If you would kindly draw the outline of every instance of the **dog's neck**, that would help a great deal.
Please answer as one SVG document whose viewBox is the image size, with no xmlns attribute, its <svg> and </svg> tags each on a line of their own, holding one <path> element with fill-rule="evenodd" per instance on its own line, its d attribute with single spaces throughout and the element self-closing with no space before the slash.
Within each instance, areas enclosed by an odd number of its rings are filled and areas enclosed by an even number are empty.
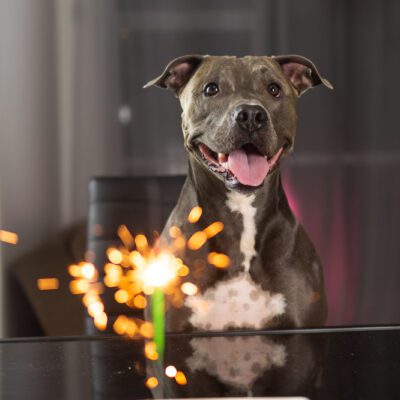
<svg viewBox="0 0 400 400">
<path fill-rule="evenodd" d="M 224 223 L 225 228 L 223 232 L 212 239 L 209 247 L 214 251 L 227 253 L 235 265 L 243 267 L 245 271 L 249 271 L 252 261 L 257 254 L 256 249 L 258 240 L 270 242 L 280 229 L 285 229 L 286 224 L 281 222 L 285 220 L 291 225 L 295 223 L 295 219 L 288 205 L 284 191 L 281 184 L 279 170 L 275 170 L 266 180 L 262 186 L 252 192 L 246 193 L 227 189 L 223 181 L 213 176 L 207 168 L 190 156 L 189 165 L 189 171 L 186 183 L 170 224 L 178 224 L 187 232 L 204 228 L 214 221 L 220 221 Z M 186 217 L 191 209 L 198 205 L 203 208 L 203 215 L 198 223 L 194 227 L 186 221 Z M 232 244 L 228 250 L 227 246 L 228 242 Z M 265 230 L 268 225 L 271 229 Z"/>
<path fill-rule="evenodd" d="M 227 189 L 225 183 L 215 177 L 200 163 L 190 156 L 189 163 L 188 184 L 187 186 L 191 193 L 187 198 L 191 207 L 198 205 L 204 207 L 205 216 L 208 220 L 212 219 L 214 220 L 228 217 L 224 224 L 229 224 L 229 215 L 223 215 L 232 211 L 227 209 L 227 202 L 229 198 L 233 199 L 248 198 L 248 201 L 244 200 L 244 204 L 250 204 L 257 209 L 256 221 L 259 223 L 265 222 L 276 215 L 277 211 L 289 217 L 291 213 L 281 182 L 280 173 L 278 169 L 273 172 L 265 181 L 263 185 L 252 192 L 241 192 Z"/>
</svg>

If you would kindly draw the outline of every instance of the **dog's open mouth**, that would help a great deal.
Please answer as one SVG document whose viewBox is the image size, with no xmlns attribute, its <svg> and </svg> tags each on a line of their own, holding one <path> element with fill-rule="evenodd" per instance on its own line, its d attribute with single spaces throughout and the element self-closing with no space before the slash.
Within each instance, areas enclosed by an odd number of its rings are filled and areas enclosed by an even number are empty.
<svg viewBox="0 0 400 400">
<path fill-rule="evenodd" d="M 218 153 L 213 151 L 203 143 L 198 143 L 198 149 L 202 157 L 209 169 L 224 176 L 225 180 L 232 185 L 238 184 L 251 187 L 258 187 L 263 183 L 268 174 L 273 171 L 281 156 L 284 149 L 283 145 L 272 157 L 268 157 L 261 154 L 255 146 L 251 144 L 247 144 L 240 148 L 228 154 Z"/>
</svg>

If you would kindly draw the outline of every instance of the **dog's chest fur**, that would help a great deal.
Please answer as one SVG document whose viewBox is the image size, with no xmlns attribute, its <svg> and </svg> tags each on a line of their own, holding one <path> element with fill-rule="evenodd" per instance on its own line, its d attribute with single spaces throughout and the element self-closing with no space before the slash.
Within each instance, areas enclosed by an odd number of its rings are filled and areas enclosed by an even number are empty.
<svg viewBox="0 0 400 400">
<path fill-rule="evenodd" d="M 267 326 L 269 321 L 285 312 L 286 304 L 286 298 L 280 293 L 273 293 L 262 289 L 261 285 L 252 279 L 250 273 L 251 261 L 258 255 L 255 247 L 257 230 L 255 221 L 257 210 L 253 205 L 255 195 L 247 195 L 232 191 L 228 192 L 226 204 L 234 217 L 242 219 L 243 228 L 239 243 L 231 243 L 230 246 L 239 246 L 243 259 L 241 271 L 230 279 L 220 281 L 200 294 L 186 298 L 185 305 L 191 309 L 190 323 L 197 329 L 212 330 L 222 330 L 230 328 L 245 328 L 260 329 Z M 229 255 L 229 247 L 225 250 Z"/>
</svg>

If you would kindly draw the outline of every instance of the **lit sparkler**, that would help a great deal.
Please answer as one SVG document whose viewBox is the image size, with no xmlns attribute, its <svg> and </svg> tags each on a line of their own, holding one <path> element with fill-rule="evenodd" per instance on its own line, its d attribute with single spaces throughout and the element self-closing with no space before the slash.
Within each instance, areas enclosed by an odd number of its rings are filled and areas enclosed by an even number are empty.
<svg viewBox="0 0 400 400">
<path fill-rule="evenodd" d="M 216 221 L 205 228 L 194 233 L 187 239 L 179 227 L 173 226 L 169 229 L 170 243 L 161 245 L 157 239 L 155 245 L 150 246 L 147 237 L 141 234 L 134 236 L 124 224 L 118 228 L 118 235 L 123 245 L 118 247 L 109 247 L 106 252 L 108 260 L 104 267 L 104 277 L 103 282 L 99 281 L 99 275 L 94 265 L 89 262 L 82 262 L 68 266 L 68 271 L 73 279 L 70 283 L 70 292 L 75 295 L 82 295 L 82 301 L 98 330 L 103 330 L 107 329 L 108 317 L 101 296 L 104 290 L 104 286 L 115 289 L 114 297 L 115 301 L 134 309 L 144 309 L 147 305 L 146 295 L 150 296 L 152 322 L 145 321 L 140 319 L 119 315 L 113 324 L 113 330 L 119 335 L 124 335 L 130 337 L 140 336 L 146 338 L 145 349 L 145 356 L 150 360 L 155 361 L 163 358 L 165 335 L 165 295 L 170 298 L 172 306 L 178 307 L 182 305 L 184 296 L 197 295 L 198 287 L 187 279 L 191 272 L 190 267 L 184 264 L 181 258 L 176 256 L 186 247 L 192 251 L 199 250 L 210 239 L 222 231 L 224 227 L 223 223 Z M 225 268 L 229 266 L 229 257 L 222 253 L 210 252 L 207 258 L 208 263 L 218 268 Z M 181 385 L 185 385 L 187 381 L 184 373 L 169 366 L 166 370 L 166 375 Z M 200 220 L 203 210 L 197 206 L 192 209 L 188 216 L 188 223 L 195 224 Z M 150 377 L 146 383 L 148 387 L 155 387 L 159 384 L 155 377 Z M 37 281 L 44 282 L 49 283 L 51 278 L 43 278 Z M 205 265 L 205 260 L 198 260 L 198 264 Z M 185 276 L 185 282 L 180 282 Z"/>
<path fill-rule="evenodd" d="M 183 304 L 182 299 L 184 295 L 195 295 L 198 291 L 197 285 L 188 281 L 181 284 L 181 278 L 189 274 L 190 270 L 177 255 L 186 246 L 191 250 L 198 250 L 205 244 L 207 240 L 215 236 L 223 230 L 223 223 L 218 221 L 211 224 L 204 229 L 196 232 L 187 240 L 179 227 L 173 226 L 168 230 L 171 240 L 169 245 L 164 245 L 161 249 L 158 241 L 152 248 L 144 235 L 133 236 L 126 226 L 119 226 L 118 233 L 124 247 L 107 249 L 107 255 L 110 263 L 106 265 L 104 282 L 106 286 L 118 288 L 115 297 L 116 301 L 134 308 L 144 308 L 148 304 L 143 294 L 151 296 L 151 314 L 153 325 L 153 339 L 156 346 L 156 350 L 162 359 L 164 348 L 165 326 L 165 295 L 170 296 L 173 305 L 178 306 Z M 212 260 L 211 264 L 221 268 L 226 268 L 229 264 L 229 259 L 225 254 L 209 253 Z M 194 224 L 198 222 L 203 212 L 199 206 L 192 208 L 188 216 L 188 222 Z"/>
<path fill-rule="evenodd" d="M 164 348 L 165 326 L 165 296 L 169 297 L 173 306 L 178 307 L 183 304 L 183 297 L 194 295 L 199 291 L 194 283 L 187 281 L 182 284 L 181 279 L 188 276 L 191 270 L 177 255 L 186 247 L 192 251 L 199 250 L 210 239 L 223 230 L 223 223 L 216 221 L 205 228 L 194 233 L 187 239 L 178 226 L 172 226 L 169 230 L 170 241 L 168 245 L 157 241 L 154 246 L 150 246 L 147 237 L 141 234 L 134 236 L 124 224 L 118 228 L 118 234 L 124 246 L 112 247 L 107 250 L 107 256 L 109 261 L 105 266 L 104 284 L 108 287 L 116 289 L 114 297 L 117 302 L 126 305 L 131 308 L 144 309 L 147 305 L 147 300 L 145 296 L 150 296 L 150 307 L 153 326 L 152 337 L 155 348 L 150 358 L 155 359 L 155 354 L 162 359 Z M 139 319 L 129 319 L 123 316 L 115 321 L 113 328 L 116 333 L 130 336 L 140 334 Z M 219 268 L 225 268 L 229 266 L 229 258 L 225 254 L 213 252 L 208 255 L 209 263 Z M 203 212 L 202 208 L 197 206 L 192 209 L 187 218 L 189 223 L 194 224 L 200 220 Z"/>
</svg>

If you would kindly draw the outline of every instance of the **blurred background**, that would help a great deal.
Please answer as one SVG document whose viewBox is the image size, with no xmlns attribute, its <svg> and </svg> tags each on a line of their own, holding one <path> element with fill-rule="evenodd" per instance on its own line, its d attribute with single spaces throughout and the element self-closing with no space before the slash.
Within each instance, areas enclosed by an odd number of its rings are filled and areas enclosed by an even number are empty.
<svg viewBox="0 0 400 400">
<path fill-rule="evenodd" d="M 160 73 L 171 59 L 189 53 L 224 55 L 265 55 L 295 53 L 309 57 L 335 88 L 334 92 L 319 87 L 303 96 L 298 103 L 298 131 L 295 152 L 283 167 L 283 180 L 293 209 L 315 243 L 323 262 L 329 301 L 329 325 L 348 325 L 400 323 L 400 247 L 399 243 L 400 203 L 400 134 L 398 123 L 400 5 L 399 1 L 349 0 L 201 0 L 2 0 L 0 6 L 0 229 L 19 233 L 19 245 L 0 244 L 1 298 L 2 313 L 1 332 L 2 336 L 23 336 L 52 333 L 45 328 L 32 299 L 45 294 L 28 292 L 23 274 L 43 267 L 37 248 L 54 275 L 65 273 L 69 259 L 56 250 L 76 247 L 84 250 L 88 207 L 88 183 L 92 176 L 140 176 L 185 174 L 187 161 L 182 145 L 179 104 L 169 92 L 158 90 L 142 90 L 143 84 Z M 72 334 L 78 331 L 60 329 L 59 334 Z M 64 320 L 73 317 L 60 307 Z M 51 298 L 42 297 L 41 302 L 52 302 Z"/>
</svg>

